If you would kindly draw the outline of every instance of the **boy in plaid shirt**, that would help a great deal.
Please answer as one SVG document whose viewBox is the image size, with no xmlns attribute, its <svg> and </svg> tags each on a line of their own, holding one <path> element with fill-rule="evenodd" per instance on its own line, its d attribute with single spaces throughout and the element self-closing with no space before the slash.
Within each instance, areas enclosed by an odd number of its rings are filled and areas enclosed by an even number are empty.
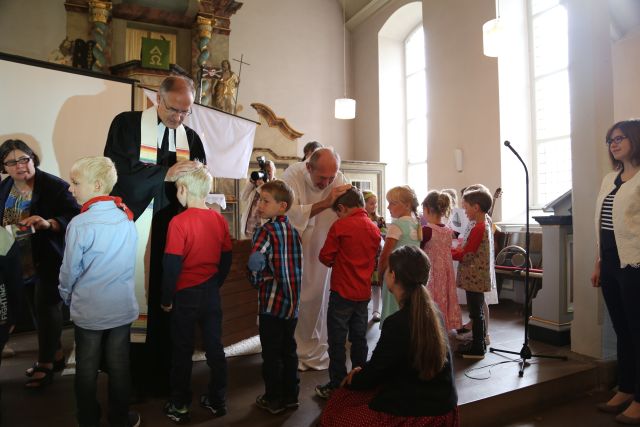
<svg viewBox="0 0 640 427">
<path fill-rule="evenodd" d="M 257 397 L 256 402 L 257 406 L 273 414 L 281 413 L 288 408 L 295 408 L 299 407 L 298 396 L 299 388 L 297 348 L 294 334 L 297 322 L 302 271 L 302 245 L 300 235 L 289 222 L 286 213 L 290 207 L 294 197 L 291 188 L 283 181 L 275 180 L 266 183 L 261 187 L 258 208 L 260 217 L 269 220 L 254 232 L 252 253 L 248 264 L 250 281 L 259 291 L 259 329 L 263 361 L 262 372 L 265 385 L 265 393 Z"/>
</svg>

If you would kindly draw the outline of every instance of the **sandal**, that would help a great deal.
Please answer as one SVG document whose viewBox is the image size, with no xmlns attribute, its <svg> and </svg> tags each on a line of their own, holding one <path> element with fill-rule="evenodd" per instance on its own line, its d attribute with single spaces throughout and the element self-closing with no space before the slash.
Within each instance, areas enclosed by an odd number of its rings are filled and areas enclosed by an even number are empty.
<svg viewBox="0 0 640 427">
<path fill-rule="evenodd" d="M 44 368 L 40 366 L 34 366 L 32 375 L 36 373 L 36 372 L 40 372 L 46 374 L 41 378 L 35 378 L 31 377 L 25 384 L 25 388 L 30 389 L 40 389 L 46 386 L 51 384 L 53 380 L 53 373 L 52 369 Z"/>
<path fill-rule="evenodd" d="M 55 372 L 59 372 L 63 371 L 66 367 L 66 361 L 64 357 L 62 357 L 62 358 L 53 362 L 53 366 L 52 371 Z M 25 371 L 25 376 L 30 377 L 32 377 L 34 373 L 36 368 L 40 366 L 38 362 L 34 362 L 32 366 L 26 370 Z"/>
<path fill-rule="evenodd" d="M 34 373 L 36 368 L 39 366 L 38 363 L 39 362 L 34 362 L 32 366 L 32 367 L 29 368 L 25 370 L 25 376 L 30 377 L 32 377 Z"/>
</svg>

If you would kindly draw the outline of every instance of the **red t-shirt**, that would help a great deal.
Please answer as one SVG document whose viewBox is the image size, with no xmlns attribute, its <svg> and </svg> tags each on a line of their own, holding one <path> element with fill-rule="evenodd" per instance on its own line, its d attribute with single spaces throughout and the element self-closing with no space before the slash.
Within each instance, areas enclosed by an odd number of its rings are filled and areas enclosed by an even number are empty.
<svg viewBox="0 0 640 427">
<path fill-rule="evenodd" d="M 182 256 L 182 268 L 176 286 L 176 291 L 190 287 L 200 285 L 217 273 L 220 260 L 221 253 L 231 251 L 232 247 L 228 224 L 222 215 L 215 211 L 209 209 L 190 208 L 177 215 L 171 220 L 169 225 L 165 250 L 166 254 Z"/>
<path fill-rule="evenodd" d="M 376 262 L 376 255 L 380 244 L 381 234 L 376 224 L 371 221 L 364 209 L 358 209 L 348 216 L 334 222 L 329 231 L 323 247 L 320 252 L 319 259 L 322 263 L 333 268 L 331 275 L 331 290 L 338 293 L 342 297 L 351 301 L 365 301 L 371 298 L 371 278 Z"/>
</svg>

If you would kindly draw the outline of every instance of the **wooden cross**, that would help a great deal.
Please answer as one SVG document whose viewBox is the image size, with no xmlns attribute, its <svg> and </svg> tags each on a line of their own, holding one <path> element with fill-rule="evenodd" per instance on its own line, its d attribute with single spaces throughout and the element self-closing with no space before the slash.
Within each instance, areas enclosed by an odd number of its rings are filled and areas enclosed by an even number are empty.
<svg viewBox="0 0 640 427">
<path fill-rule="evenodd" d="M 243 61 L 243 54 L 241 54 L 241 58 L 242 59 L 238 60 L 234 58 L 233 60 L 237 62 L 239 62 L 240 66 L 239 65 L 238 80 L 238 85 L 236 89 L 236 92 L 234 102 L 234 109 L 233 113 L 236 114 L 237 106 L 237 102 L 239 90 L 240 82 L 241 82 L 240 77 L 241 77 L 242 65 L 245 64 L 249 66 L 250 66 L 250 64 Z"/>
</svg>

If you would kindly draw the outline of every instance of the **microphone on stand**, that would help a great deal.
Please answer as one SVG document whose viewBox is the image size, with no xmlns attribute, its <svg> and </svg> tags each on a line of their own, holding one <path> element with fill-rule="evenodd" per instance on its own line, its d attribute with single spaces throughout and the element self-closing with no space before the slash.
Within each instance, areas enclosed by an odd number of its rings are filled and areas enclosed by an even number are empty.
<svg viewBox="0 0 640 427">
<path fill-rule="evenodd" d="M 531 312 L 531 299 L 529 282 L 530 274 L 530 235 L 529 212 L 529 174 L 526 164 L 518 153 L 511 145 L 510 141 L 505 140 L 504 144 L 519 160 L 522 164 L 525 174 L 525 212 L 526 216 L 525 231 L 525 279 L 524 288 L 525 292 L 524 313 L 524 341 L 523 346 L 520 352 L 498 349 L 492 347 L 488 350 L 493 353 L 502 353 L 515 354 L 520 356 L 520 362 L 519 377 L 523 377 L 525 368 L 530 364 L 526 361 L 533 357 L 544 358 L 552 358 L 566 360 L 566 358 L 561 356 L 552 356 L 537 354 L 532 354 L 529 344 L 529 323 Z"/>
</svg>

